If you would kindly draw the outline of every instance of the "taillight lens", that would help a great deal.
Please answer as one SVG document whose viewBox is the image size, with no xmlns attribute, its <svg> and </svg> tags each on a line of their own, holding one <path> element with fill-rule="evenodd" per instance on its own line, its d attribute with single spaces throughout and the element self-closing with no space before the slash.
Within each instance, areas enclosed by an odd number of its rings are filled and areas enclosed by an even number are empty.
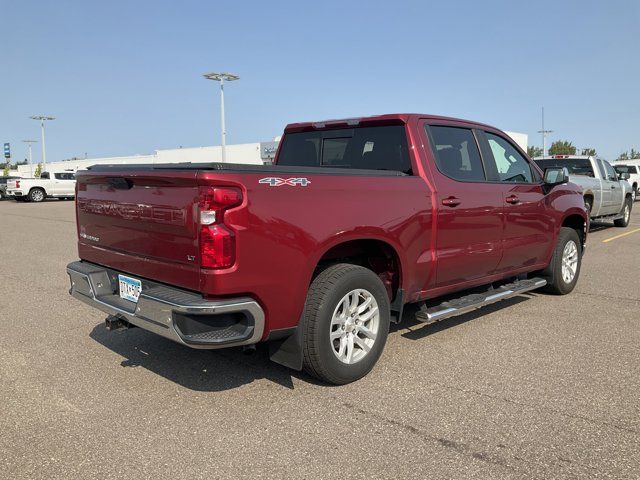
<svg viewBox="0 0 640 480">
<path fill-rule="evenodd" d="M 235 263 L 235 236 L 232 230 L 223 224 L 225 210 L 240 205 L 243 199 L 241 189 L 233 187 L 201 187 L 199 199 L 200 221 L 200 244 L 201 266 L 205 268 L 229 268 Z"/>
<path fill-rule="evenodd" d="M 235 261 L 235 237 L 233 233 L 223 225 L 210 225 L 212 226 L 203 225 L 201 228 L 200 240 L 201 260 L 201 266 L 205 268 L 227 268 L 233 265 Z"/>
<path fill-rule="evenodd" d="M 15 188 L 20 188 L 20 182 L 21 181 L 17 180 L 15 182 Z"/>
</svg>

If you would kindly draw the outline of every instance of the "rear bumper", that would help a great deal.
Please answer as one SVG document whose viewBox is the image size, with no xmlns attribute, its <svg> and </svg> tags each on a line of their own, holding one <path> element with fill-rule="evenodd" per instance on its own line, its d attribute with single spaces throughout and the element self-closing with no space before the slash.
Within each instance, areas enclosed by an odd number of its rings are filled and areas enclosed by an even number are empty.
<svg viewBox="0 0 640 480">
<path fill-rule="evenodd" d="M 210 349 L 255 344 L 261 340 L 264 330 L 264 312 L 256 301 L 248 297 L 210 301 L 195 293 L 142 279 L 142 289 L 137 303 L 122 299 L 118 292 L 118 276 L 120 272 L 87 262 L 80 261 L 71 263 L 66 267 L 71 281 L 70 295 L 110 315 L 114 315 L 131 324 L 193 348 Z"/>
</svg>

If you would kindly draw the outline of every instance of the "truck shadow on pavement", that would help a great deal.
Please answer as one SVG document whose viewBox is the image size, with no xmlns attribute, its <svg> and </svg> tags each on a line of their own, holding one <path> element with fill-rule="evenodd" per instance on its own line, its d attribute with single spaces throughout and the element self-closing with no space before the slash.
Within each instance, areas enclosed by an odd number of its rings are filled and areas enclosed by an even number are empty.
<svg viewBox="0 0 640 480">
<path fill-rule="evenodd" d="M 197 350 L 180 345 L 139 328 L 110 332 L 106 330 L 103 324 L 97 324 L 91 332 L 89 337 L 124 358 L 119 365 L 129 368 L 141 367 L 193 391 L 213 392 L 229 390 L 251 383 L 256 380 L 266 379 L 289 389 L 293 389 L 293 377 L 298 377 L 307 382 L 314 382 L 306 374 L 288 369 L 270 361 L 266 345 L 260 344 L 254 353 L 247 355 L 239 348 L 232 348 L 217 350 Z"/>
<path fill-rule="evenodd" d="M 191 349 L 138 328 L 109 332 L 101 322 L 93 328 L 89 337 L 125 359 L 120 362 L 121 367 L 132 368 L 141 367 L 179 385 L 194 391 L 213 392 L 229 390 L 249 384 L 257 380 L 265 379 L 288 389 L 294 389 L 293 379 L 298 378 L 307 383 L 320 384 L 317 380 L 301 372 L 294 371 L 270 361 L 267 346 L 259 343 L 255 352 L 249 355 L 245 354 L 240 348 L 232 348 L 216 350 L 203 350 Z M 409 305 L 405 308 L 402 324 L 391 324 L 390 335 L 398 334 L 411 340 L 418 340 L 527 300 L 535 295 L 524 294 L 468 313 L 430 324 L 424 324 L 416 321 L 414 315 L 419 306 Z"/>
</svg>

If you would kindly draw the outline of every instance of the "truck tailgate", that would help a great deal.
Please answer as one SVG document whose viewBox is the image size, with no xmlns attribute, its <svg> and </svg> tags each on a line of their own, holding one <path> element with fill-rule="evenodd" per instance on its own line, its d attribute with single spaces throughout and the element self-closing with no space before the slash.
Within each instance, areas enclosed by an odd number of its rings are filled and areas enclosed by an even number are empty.
<svg viewBox="0 0 640 480">
<path fill-rule="evenodd" d="M 194 290 L 198 290 L 199 282 L 197 205 L 198 201 L 197 171 L 132 172 L 124 170 L 103 172 L 82 172 L 77 179 L 77 216 L 79 251 L 81 259 L 111 267 L 117 270 Z"/>
</svg>

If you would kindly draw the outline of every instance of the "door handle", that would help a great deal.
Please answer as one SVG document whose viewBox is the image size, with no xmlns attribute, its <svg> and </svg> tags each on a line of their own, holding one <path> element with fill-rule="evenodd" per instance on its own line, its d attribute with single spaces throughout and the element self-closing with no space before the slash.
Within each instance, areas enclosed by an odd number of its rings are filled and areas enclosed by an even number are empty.
<svg viewBox="0 0 640 480">
<path fill-rule="evenodd" d="M 613 185 L 612 184 L 611 189 L 616 189 L 616 187 L 617 186 Z"/>
<path fill-rule="evenodd" d="M 461 203 L 460 200 L 455 197 L 449 197 L 442 200 L 442 205 L 452 207 L 458 206 Z"/>
<path fill-rule="evenodd" d="M 506 202 L 510 204 L 517 204 L 520 202 L 519 198 L 515 195 L 511 195 L 505 199 Z"/>
</svg>

